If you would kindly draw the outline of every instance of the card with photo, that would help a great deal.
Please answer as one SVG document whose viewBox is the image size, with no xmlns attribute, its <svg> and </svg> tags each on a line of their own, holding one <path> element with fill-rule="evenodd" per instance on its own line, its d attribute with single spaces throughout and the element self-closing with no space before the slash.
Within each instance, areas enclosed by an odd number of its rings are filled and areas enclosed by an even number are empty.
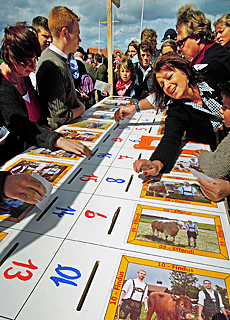
<svg viewBox="0 0 230 320">
<path fill-rule="evenodd" d="M 110 120 L 114 120 L 114 112 L 102 111 L 93 111 L 95 112 L 91 112 L 86 114 L 87 120 L 90 118 L 91 119 L 95 119 Z"/>
<path fill-rule="evenodd" d="M 53 185 L 54 185 L 63 177 L 69 172 L 69 170 L 73 168 L 73 164 L 68 164 L 55 162 L 51 162 L 33 159 L 29 159 L 21 158 L 9 166 L 5 168 L 4 167 L 4 171 L 10 171 L 13 175 L 17 174 L 26 173 L 32 175 L 32 172 L 36 173 L 41 176 L 47 180 Z"/>
<path fill-rule="evenodd" d="M 69 126 L 82 128 L 91 129 L 95 129 L 106 130 L 114 123 L 112 122 L 108 122 L 96 121 L 84 120 L 74 123 L 70 124 Z"/>
<path fill-rule="evenodd" d="M 51 149 L 41 148 L 36 148 L 34 149 L 29 151 L 28 154 L 31 155 L 46 157 L 59 158 L 71 160 L 79 160 L 80 158 L 81 157 L 73 153 L 69 152 L 66 151 L 61 149 L 53 151 L 49 150 Z"/>
<path fill-rule="evenodd" d="M 4 241 L 7 236 L 10 234 L 2 231 L 0 231 L 0 243 Z"/>
<path fill-rule="evenodd" d="M 98 106 L 91 108 L 90 112 L 91 111 L 95 111 L 110 112 L 117 112 L 115 111 L 119 109 L 119 107 L 116 107 L 112 105 L 113 106 L 107 105 L 98 105 Z"/>
<path fill-rule="evenodd" d="M 85 130 L 80 130 L 82 129 L 76 130 L 68 128 L 66 128 L 59 131 L 64 137 L 65 139 L 70 140 L 74 140 L 84 142 L 89 142 L 94 143 L 102 134 L 102 132 L 89 131 Z"/>
<path fill-rule="evenodd" d="M 164 176 L 150 177 L 146 177 L 143 185 L 140 197 L 142 198 L 153 199 L 161 200 L 169 202 L 174 202 L 190 204 L 202 206 L 213 207 L 217 208 L 217 204 L 204 197 L 200 189 L 199 185 L 196 181 L 196 179 L 184 178 L 179 177 L 175 177 L 163 175 Z"/>
<path fill-rule="evenodd" d="M 165 208 L 161 208 L 142 204 L 138 204 L 135 213 L 129 234 L 127 242 L 133 244 L 184 253 L 192 255 L 196 255 L 207 256 L 220 259 L 229 259 L 226 242 L 220 217 L 219 215 L 212 215 L 188 211 Z"/>
<path fill-rule="evenodd" d="M 19 222 L 33 209 L 35 205 L 32 205 L 27 203 L 20 200 L 8 198 L 4 201 L 4 203 L 0 205 L 0 220 L 15 222 Z"/>
<path fill-rule="evenodd" d="M 112 290 L 104 320 L 128 319 L 129 314 L 135 314 L 136 319 L 151 320 L 153 315 L 159 319 L 190 319 L 194 320 L 198 319 L 198 312 L 199 306 L 205 298 L 204 290 L 213 288 L 215 295 L 218 307 L 216 307 L 217 312 L 226 312 L 229 308 L 230 277 L 229 273 L 218 272 L 207 269 L 201 269 L 198 267 L 193 267 L 180 265 L 175 262 L 175 264 L 158 261 L 154 261 L 127 256 L 122 256 L 120 264 Z M 209 315 L 210 319 L 216 311 L 212 310 L 211 306 L 205 303 L 202 309 L 203 313 Z"/>
</svg>

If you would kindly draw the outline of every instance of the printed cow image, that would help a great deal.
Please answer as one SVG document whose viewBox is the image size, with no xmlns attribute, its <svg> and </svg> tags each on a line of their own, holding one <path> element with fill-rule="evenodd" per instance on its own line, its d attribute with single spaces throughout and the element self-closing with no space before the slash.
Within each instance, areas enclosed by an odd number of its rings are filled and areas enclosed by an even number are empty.
<svg viewBox="0 0 230 320">
<path fill-rule="evenodd" d="M 159 181 L 161 182 L 157 182 L 151 183 L 149 185 L 148 191 L 149 195 L 151 195 L 155 197 L 164 197 L 164 198 L 175 192 L 175 183 L 168 182 L 164 182 L 166 183 Z"/>
<path fill-rule="evenodd" d="M 154 196 L 157 197 L 161 196 L 162 197 L 166 197 L 167 195 L 167 191 L 165 186 L 163 182 L 156 182 L 154 183 L 149 185 L 148 191 Z"/>
<path fill-rule="evenodd" d="M 159 232 L 164 233 L 165 235 L 165 240 L 167 240 L 169 234 L 172 238 L 173 236 L 173 242 L 175 241 L 175 237 L 178 233 L 180 229 L 185 229 L 184 223 L 180 220 L 160 220 L 156 219 L 158 220 L 153 220 L 151 225 L 152 227 L 153 233 L 153 237 L 156 229 L 157 231 L 157 237 L 159 237 Z"/>
<path fill-rule="evenodd" d="M 177 298 L 167 293 L 153 292 L 149 295 L 148 306 L 148 310 L 147 315 L 145 320 L 150 320 L 154 312 L 156 313 L 154 320 L 183 320 L 181 319 L 188 320 L 194 320 L 194 315 L 192 311 L 192 305 L 191 300 L 187 297 L 182 295 Z"/>
</svg>

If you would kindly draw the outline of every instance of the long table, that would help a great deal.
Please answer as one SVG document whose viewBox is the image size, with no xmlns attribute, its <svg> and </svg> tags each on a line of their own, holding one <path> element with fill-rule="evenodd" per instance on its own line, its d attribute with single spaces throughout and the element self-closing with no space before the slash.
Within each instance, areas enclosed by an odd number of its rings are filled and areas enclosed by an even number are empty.
<svg viewBox="0 0 230 320">
<path fill-rule="evenodd" d="M 108 97 L 86 112 L 80 120 L 70 125 L 63 126 L 58 130 L 68 139 L 75 139 L 87 145 L 94 151 L 94 155 L 89 157 L 77 157 L 61 151 L 52 152 L 43 148 L 33 148 L 9 161 L 3 169 L 17 173 L 24 170 L 25 163 L 29 163 L 24 172 L 37 172 L 50 181 L 54 186 L 46 209 L 42 211 L 35 206 L 8 200 L 6 207 L 0 210 L 0 319 L 36 320 L 51 319 L 110 320 L 119 318 L 118 302 L 122 287 L 128 279 L 136 278 L 138 270 L 142 269 L 147 272 L 144 281 L 148 286 L 148 292 L 172 293 L 178 296 L 187 295 L 193 303 L 193 311 L 197 320 L 197 308 L 198 293 L 205 279 L 212 281 L 212 287 L 222 290 L 225 307 L 229 308 L 230 283 L 229 276 L 230 266 L 229 255 L 230 233 L 227 202 L 213 203 L 204 198 L 200 192 L 196 180 L 189 170 L 190 165 L 196 165 L 197 159 L 192 154 L 193 150 L 202 148 L 208 150 L 210 146 L 184 142 L 181 154 L 172 172 L 159 177 L 145 178 L 133 171 L 133 162 L 137 159 L 148 159 L 162 137 L 164 125 L 165 113 L 158 114 L 153 110 L 139 112 L 118 124 L 114 120 L 114 111 L 120 106 L 129 103 L 129 99 L 119 99 L 115 97 Z M 199 232 L 195 249 L 192 240 L 189 247 L 185 225 L 190 220 L 198 226 Z M 158 235 L 152 224 L 160 221 L 172 226 L 181 225 L 174 239 L 169 229 Z M 193 199 L 182 197 L 180 191 L 185 180 L 197 191 Z M 141 319 L 145 319 L 146 314 L 142 308 Z"/>
</svg>

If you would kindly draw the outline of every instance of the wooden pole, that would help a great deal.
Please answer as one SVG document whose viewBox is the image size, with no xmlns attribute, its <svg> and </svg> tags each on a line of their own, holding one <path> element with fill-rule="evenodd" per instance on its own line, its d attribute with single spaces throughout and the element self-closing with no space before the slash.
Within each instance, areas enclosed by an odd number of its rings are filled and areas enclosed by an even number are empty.
<svg viewBox="0 0 230 320">
<path fill-rule="evenodd" d="M 111 0 L 107 0 L 107 33 L 108 59 L 108 83 L 113 84 L 113 77 L 112 58 L 112 2 Z M 113 89 L 111 93 L 112 95 L 113 93 Z"/>
</svg>

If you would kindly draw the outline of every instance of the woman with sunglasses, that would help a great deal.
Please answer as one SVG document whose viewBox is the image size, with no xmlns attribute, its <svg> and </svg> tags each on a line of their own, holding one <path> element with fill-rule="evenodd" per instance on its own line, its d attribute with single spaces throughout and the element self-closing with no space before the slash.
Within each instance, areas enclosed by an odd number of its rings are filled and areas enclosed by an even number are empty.
<svg viewBox="0 0 230 320">
<path fill-rule="evenodd" d="M 153 90 L 155 93 L 155 108 L 162 110 L 168 107 L 165 123 L 165 131 L 164 135 L 155 151 L 149 159 L 138 160 L 134 162 L 134 169 L 137 173 L 142 172 L 144 176 L 157 175 L 161 172 L 165 171 L 169 172 L 172 168 L 180 152 L 181 146 L 181 140 L 185 132 L 188 140 L 203 143 L 210 144 L 212 150 L 216 148 L 216 138 L 215 133 L 222 125 L 222 120 L 220 110 L 222 106 L 215 98 L 216 94 L 215 90 L 209 87 L 207 83 L 203 82 L 201 76 L 191 66 L 190 62 L 175 54 L 169 53 L 159 57 L 154 67 L 153 80 Z M 223 72 L 222 79 L 228 79 L 228 75 Z"/>
<path fill-rule="evenodd" d="M 9 26 L 6 28 L 1 50 L 3 62 L 0 66 L 0 127 L 4 126 L 11 132 L 0 146 L 1 154 L 0 164 L 2 164 L 17 154 L 21 153 L 27 147 L 35 145 L 53 150 L 58 148 L 78 154 L 84 154 L 88 155 L 92 153 L 88 148 L 80 143 L 64 139 L 61 134 L 46 129 L 39 126 L 44 123 L 42 117 L 42 109 L 39 103 L 35 92 L 28 76 L 36 67 L 36 61 L 41 52 L 40 45 L 35 31 L 27 26 L 26 23 L 18 23 L 13 26 Z"/>
</svg>

